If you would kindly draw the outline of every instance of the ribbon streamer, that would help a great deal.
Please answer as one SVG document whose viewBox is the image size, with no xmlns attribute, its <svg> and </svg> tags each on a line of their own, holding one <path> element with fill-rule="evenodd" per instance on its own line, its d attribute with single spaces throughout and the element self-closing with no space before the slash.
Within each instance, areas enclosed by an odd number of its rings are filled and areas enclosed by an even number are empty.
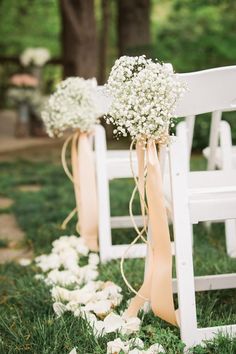
<svg viewBox="0 0 236 354">
<path fill-rule="evenodd" d="M 67 224 L 77 212 L 78 220 L 76 227 L 77 232 L 81 235 L 89 249 L 93 251 L 98 251 L 98 209 L 95 171 L 93 154 L 89 138 L 89 133 L 77 131 L 67 139 L 64 144 L 62 150 L 62 164 L 65 172 L 72 182 L 74 186 L 75 197 L 76 201 L 76 207 L 68 216 L 64 221 L 61 228 L 65 229 Z M 66 160 L 66 155 L 67 147 L 71 141 L 71 153 L 72 175 L 69 169 Z"/>
<path fill-rule="evenodd" d="M 171 244 L 168 224 L 168 220 L 165 205 L 160 164 L 157 153 L 155 141 L 149 139 L 145 151 L 139 142 L 136 145 L 136 149 L 138 161 L 138 182 L 135 180 L 139 190 L 142 213 L 143 214 L 145 207 L 145 195 L 146 195 L 149 220 L 149 226 L 151 237 L 148 238 L 147 247 L 147 254 L 148 254 L 143 284 L 138 292 L 134 291 L 136 295 L 131 301 L 129 306 L 125 313 L 125 317 L 130 317 L 137 316 L 138 312 L 143 305 L 145 301 L 150 301 L 152 309 L 155 315 L 168 322 L 174 325 L 178 325 L 178 315 L 174 307 L 172 287 L 172 259 Z M 147 171 L 145 175 L 145 158 Z M 132 243 L 134 245 L 139 235 Z M 129 288 L 133 291 L 132 287 Z"/>
</svg>

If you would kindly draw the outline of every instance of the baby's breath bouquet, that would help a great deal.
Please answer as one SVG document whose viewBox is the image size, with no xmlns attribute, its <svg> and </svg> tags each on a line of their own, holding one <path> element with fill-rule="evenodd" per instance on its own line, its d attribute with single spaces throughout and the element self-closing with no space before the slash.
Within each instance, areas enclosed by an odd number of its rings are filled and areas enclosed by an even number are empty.
<svg viewBox="0 0 236 354">
<path fill-rule="evenodd" d="M 96 79 L 92 79 L 86 80 L 79 77 L 70 77 L 60 83 L 57 87 L 55 93 L 51 95 L 45 108 L 42 113 L 42 117 L 46 127 L 47 132 L 50 137 L 58 136 L 62 136 L 63 132 L 68 129 L 78 129 L 82 132 L 90 132 L 98 120 L 98 117 L 102 115 L 101 108 L 96 101 L 96 96 L 97 84 Z"/>
<path fill-rule="evenodd" d="M 144 56 L 134 57 L 123 56 L 116 61 L 112 69 L 106 86 L 109 93 L 113 99 L 109 113 L 106 117 L 107 122 L 116 125 L 114 133 L 119 136 L 127 136 L 129 133 L 132 139 L 146 141 L 149 139 L 164 143 L 168 140 L 169 131 L 177 101 L 181 97 L 185 90 L 183 83 L 179 81 L 174 73 L 173 68 L 171 64 L 164 64 L 148 59 Z"/>
</svg>

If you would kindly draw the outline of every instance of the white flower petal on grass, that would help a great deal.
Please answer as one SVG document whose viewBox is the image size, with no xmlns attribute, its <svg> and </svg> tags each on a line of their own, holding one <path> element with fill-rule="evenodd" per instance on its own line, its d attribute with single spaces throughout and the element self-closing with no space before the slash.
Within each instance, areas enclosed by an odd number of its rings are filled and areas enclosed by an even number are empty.
<svg viewBox="0 0 236 354">
<path fill-rule="evenodd" d="M 135 338 L 131 339 L 127 342 L 130 347 L 134 347 L 137 348 L 142 349 L 144 348 L 144 344 L 142 340 L 141 339 L 137 337 L 138 338 Z"/>
<path fill-rule="evenodd" d="M 98 321 L 96 316 L 94 314 L 90 313 L 84 313 L 82 317 L 93 327 L 96 323 Z"/>
<path fill-rule="evenodd" d="M 125 343 L 119 338 L 118 338 L 113 341 L 108 342 L 107 345 L 107 354 L 119 354 L 122 350 L 125 351 Z"/>
<path fill-rule="evenodd" d="M 133 333 L 139 331 L 141 323 L 141 320 L 137 317 L 129 317 L 131 318 L 126 318 L 124 323 L 121 329 L 121 333 L 124 334 L 128 335 Z"/>
<path fill-rule="evenodd" d="M 76 348 L 73 348 L 70 352 L 69 354 L 77 354 Z"/>
<path fill-rule="evenodd" d="M 83 281 L 86 283 L 90 281 L 96 280 L 99 274 L 96 267 L 88 265 L 89 266 L 85 266 L 82 268 L 81 269 Z"/>
<path fill-rule="evenodd" d="M 128 354 L 142 354 L 147 353 L 145 351 L 135 348 L 133 349 L 129 351 L 128 350 Z"/>
<path fill-rule="evenodd" d="M 104 320 L 105 332 L 108 333 L 114 332 L 120 330 L 125 323 L 124 319 L 120 316 L 116 314 L 112 313 L 110 313 Z"/>
<path fill-rule="evenodd" d="M 81 283 L 81 279 L 73 274 L 72 272 L 68 270 L 60 271 L 56 269 L 51 271 L 47 274 L 47 280 L 46 278 L 48 284 L 52 284 L 66 286 L 74 284 L 79 284 Z"/>
<path fill-rule="evenodd" d="M 94 253 L 90 253 L 88 262 L 90 263 L 88 264 L 94 265 L 98 265 L 100 261 L 100 259 L 98 255 L 99 254 Z"/>
<path fill-rule="evenodd" d="M 85 245 L 81 244 L 79 244 L 75 246 L 75 248 L 80 255 L 83 256 L 87 256 L 89 252 L 89 248 Z"/>
<path fill-rule="evenodd" d="M 93 328 L 94 334 L 96 337 L 103 336 L 104 334 L 105 329 L 104 324 L 104 322 L 102 321 L 97 321 L 96 323 L 95 321 Z"/>
<path fill-rule="evenodd" d="M 42 274 L 37 274 L 33 277 L 37 280 L 45 280 L 45 276 Z"/>
<path fill-rule="evenodd" d="M 85 318 L 86 314 L 87 313 L 83 310 L 84 306 L 80 306 L 75 310 L 73 312 L 75 317 L 81 317 Z"/>
<path fill-rule="evenodd" d="M 50 253 L 52 254 L 46 255 L 42 255 L 38 257 L 35 258 L 36 265 L 44 272 L 47 272 L 52 269 L 58 269 L 60 266 L 61 265 L 59 256 L 56 254 Z"/>
<path fill-rule="evenodd" d="M 66 289 L 58 286 L 56 286 L 52 288 L 51 291 L 52 298 L 56 301 L 62 300 L 63 301 L 70 301 L 69 296 L 69 290 Z"/>
<path fill-rule="evenodd" d="M 146 352 L 146 354 L 154 354 L 165 353 L 165 351 L 161 344 L 155 343 L 157 344 L 153 344 Z"/>
<path fill-rule="evenodd" d="M 27 266 L 31 264 L 31 260 L 26 258 L 23 258 L 19 260 L 18 263 L 22 266 Z"/>
<path fill-rule="evenodd" d="M 102 301 L 92 302 L 87 304 L 84 309 L 86 311 L 91 311 L 93 312 L 100 317 L 103 317 L 111 310 L 112 306 L 112 302 L 109 300 L 100 300 Z"/>
<path fill-rule="evenodd" d="M 71 301 L 66 304 L 67 311 L 70 311 L 74 313 L 75 316 L 75 312 L 80 308 L 81 304 L 75 301 Z"/>
<path fill-rule="evenodd" d="M 55 302 L 54 304 L 53 302 L 53 309 L 57 316 L 58 317 L 60 317 L 66 310 L 67 312 L 67 309 L 65 305 L 63 303 L 59 302 Z"/>
</svg>

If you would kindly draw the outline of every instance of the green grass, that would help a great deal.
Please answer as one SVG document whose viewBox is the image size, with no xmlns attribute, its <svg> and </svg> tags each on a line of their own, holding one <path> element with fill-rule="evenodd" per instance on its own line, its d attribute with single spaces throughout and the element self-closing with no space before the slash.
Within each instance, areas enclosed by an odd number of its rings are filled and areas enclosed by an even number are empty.
<svg viewBox="0 0 236 354">
<path fill-rule="evenodd" d="M 74 317 L 68 313 L 57 319 L 53 312 L 49 290 L 42 282 L 34 280 L 34 276 L 38 271 L 34 266 L 22 267 L 16 264 L 11 263 L 0 266 L 0 354 L 30 353 L 35 354 L 68 354 L 73 347 L 77 347 L 80 354 L 87 354 L 91 353 L 106 354 L 106 342 L 114 338 L 114 333 L 101 338 L 95 340 L 90 329 L 84 320 Z M 73 190 L 60 165 L 50 162 L 41 162 L 17 161 L 0 163 L 0 194 L 16 200 L 8 212 L 14 212 L 19 224 L 26 234 L 26 242 L 34 251 L 36 255 L 50 251 L 52 241 L 65 233 L 60 228 L 61 223 L 68 213 L 74 206 Z M 236 261 L 228 258 L 225 253 L 224 228 L 223 224 L 214 224 L 208 232 L 203 224 L 194 227 L 194 244 L 195 274 L 200 275 L 209 273 L 216 274 L 222 272 L 236 272 Z M 196 295 L 198 320 L 200 326 L 211 326 L 222 324 L 236 323 L 236 313 L 235 290 L 226 290 L 200 293 Z M 139 335 L 147 345 L 157 342 L 161 343 L 169 354 L 183 353 L 183 346 L 179 338 L 179 330 L 168 325 L 151 314 L 144 316 L 143 324 Z M 113 215 L 119 215 L 128 213 L 128 200 L 134 184 L 131 180 L 116 180 L 111 183 L 111 205 Z M 222 354 L 236 354 L 236 339 L 219 336 L 213 341 L 207 342 L 205 346 L 198 346 L 192 349 L 192 353 L 199 354 L 217 353 Z M 113 261 L 105 265 L 100 266 L 101 279 L 105 280 L 110 279 L 123 287 L 124 301 L 120 308 L 125 308 L 125 303 L 131 295 L 123 282 L 120 272 L 118 261 Z M 126 274 L 135 288 L 139 287 L 142 280 L 143 268 L 143 260 L 126 260 L 125 265 Z M 39 184 L 43 188 L 38 192 L 20 192 L 17 187 L 23 184 Z M 133 238 L 133 231 L 129 230 L 125 232 L 119 230 L 114 233 L 114 239 L 116 243 L 123 242 L 126 237 Z M 197 158 L 194 162 L 192 168 L 197 169 L 204 168 L 203 161 Z M 67 229 L 66 234 L 74 234 L 74 221 Z M 135 210 L 139 211 L 136 203 Z"/>
</svg>

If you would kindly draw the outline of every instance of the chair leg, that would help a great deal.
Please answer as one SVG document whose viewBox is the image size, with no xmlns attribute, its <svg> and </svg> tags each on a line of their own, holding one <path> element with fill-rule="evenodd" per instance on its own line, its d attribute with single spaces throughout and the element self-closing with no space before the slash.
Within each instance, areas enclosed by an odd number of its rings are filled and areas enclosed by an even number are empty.
<svg viewBox="0 0 236 354">
<path fill-rule="evenodd" d="M 235 219 L 225 220 L 225 227 L 226 241 L 226 245 L 227 253 L 230 257 L 235 258 L 236 258 L 236 221 Z"/>
<path fill-rule="evenodd" d="M 208 160 L 208 164 L 207 169 L 210 170 L 214 170 L 216 165 L 216 152 L 218 144 L 219 136 L 219 129 L 222 113 L 221 111 L 216 111 L 212 113 L 211 124 L 210 134 L 209 145 L 210 151 Z"/>
<path fill-rule="evenodd" d="M 97 182 L 98 204 L 98 223 L 99 245 L 100 257 L 102 264 L 112 258 L 111 253 L 112 240 L 110 218 L 110 210 L 109 187 L 109 181 L 107 177 L 106 164 L 106 151 L 107 149 L 106 144 L 106 140 L 105 131 L 103 127 L 97 125 L 95 136 L 95 152 L 96 168 Z"/>
<path fill-rule="evenodd" d="M 197 334 L 197 321 L 195 296 L 194 277 L 192 251 L 192 226 L 190 222 L 189 207 L 188 208 L 187 182 L 186 161 L 184 161 L 186 157 L 187 135 L 182 134 L 182 139 L 176 139 L 176 141 L 170 145 L 170 168 L 172 193 L 173 215 L 173 220 L 176 256 L 175 257 L 179 307 L 180 327 L 181 337 L 188 348 L 194 344 Z"/>
</svg>

